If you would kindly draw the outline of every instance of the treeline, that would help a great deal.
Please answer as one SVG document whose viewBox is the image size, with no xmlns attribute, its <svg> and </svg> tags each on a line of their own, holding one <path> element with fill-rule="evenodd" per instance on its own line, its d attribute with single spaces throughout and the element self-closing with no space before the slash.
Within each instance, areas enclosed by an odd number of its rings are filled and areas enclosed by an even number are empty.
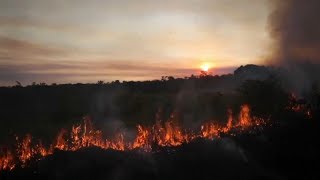
<svg viewBox="0 0 320 180">
<path fill-rule="evenodd" d="M 80 121 L 82 117 L 87 115 L 91 116 L 98 127 L 104 129 L 116 130 L 114 127 L 132 127 L 139 123 L 148 124 L 154 123 L 157 113 L 164 121 L 174 111 L 179 112 L 179 118 L 186 127 L 208 120 L 227 121 L 227 108 L 232 109 L 236 115 L 241 104 L 248 103 L 252 108 L 252 113 L 258 116 L 277 119 L 282 117 L 290 100 L 291 93 L 274 73 L 267 68 L 259 66 L 249 65 L 238 69 L 232 74 L 217 76 L 206 74 L 184 78 L 164 77 L 160 80 L 135 82 L 131 81 L 117 81 L 106 83 L 99 81 L 94 84 L 55 84 L 37 83 L 24 87 L 17 82 L 17 86 L 0 88 L 0 142 L 5 141 L 8 136 L 31 133 L 35 136 L 51 138 L 63 127 L 68 127 L 75 123 Z M 317 112 L 319 106 L 320 98 L 318 86 L 314 86 L 303 103 L 312 105 Z"/>
</svg>

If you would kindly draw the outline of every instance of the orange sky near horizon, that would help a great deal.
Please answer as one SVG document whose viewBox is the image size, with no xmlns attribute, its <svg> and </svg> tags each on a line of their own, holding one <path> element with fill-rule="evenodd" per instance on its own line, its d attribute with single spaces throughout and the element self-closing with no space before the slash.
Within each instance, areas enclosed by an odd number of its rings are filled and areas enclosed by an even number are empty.
<svg viewBox="0 0 320 180">
<path fill-rule="evenodd" d="M 5 0 L 0 2 L 0 85 L 14 85 L 16 80 L 25 85 L 33 82 L 64 83 L 88 82 L 120 80 L 138 80 L 159 79 L 163 76 L 169 75 L 183 77 L 199 73 L 203 64 L 210 64 L 210 71 L 215 74 L 231 73 L 238 66 L 246 64 L 262 64 L 269 51 L 271 41 L 266 27 L 269 14 L 268 0 L 253 1 L 249 0 L 201 0 L 177 0 L 165 1 L 142 0 L 138 1 L 124 0 L 119 1 L 107 0 L 103 1 L 97 0 L 88 1 L 82 0 L 53 1 L 45 0 Z"/>
</svg>

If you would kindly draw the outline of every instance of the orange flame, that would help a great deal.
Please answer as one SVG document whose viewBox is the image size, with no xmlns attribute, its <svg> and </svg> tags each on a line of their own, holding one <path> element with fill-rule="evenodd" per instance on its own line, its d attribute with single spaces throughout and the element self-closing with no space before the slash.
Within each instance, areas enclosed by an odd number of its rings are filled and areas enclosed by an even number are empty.
<svg viewBox="0 0 320 180">
<path fill-rule="evenodd" d="M 27 134 L 24 139 L 23 139 L 21 144 L 18 144 L 18 150 L 17 148 L 18 152 L 17 150 L 19 156 L 20 162 L 21 160 L 22 164 L 24 164 L 33 156 L 34 150 L 31 145 L 32 139 L 31 135 L 29 134 Z"/>
<path fill-rule="evenodd" d="M 311 109 L 306 105 L 308 104 L 299 103 L 298 100 L 297 96 L 293 93 L 291 93 L 289 97 L 289 104 L 286 108 L 287 110 L 292 111 L 298 113 L 303 113 L 306 118 L 311 119 L 312 117 Z"/>
<path fill-rule="evenodd" d="M 56 142 L 54 146 L 56 149 L 63 150 L 68 150 L 68 148 L 66 140 L 64 139 L 65 135 L 68 132 L 64 129 L 62 129 L 58 134 L 57 139 L 56 137 Z"/>
<path fill-rule="evenodd" d="M 219 136 L 219 128 L 213 123 L 208 123 L 206 124 L 201 126 L 201 135 L 202 135 L 201 137 L 209 139 L 213 140 L 211 139 L 218 138 Z"/>
<path fill-rule="evenodd" d="M 11 170 L 15 167 L 15 163 L 13 154 L 9 151 L 5 150 L 7 151 L 3 152 L 2 151 L 3 155 L 0 155 L 0 170 Z"/>
<path fill-rule="evenodd" d="M 161 121 L 157 121 L 154 127 L 153 126 L 154 134 L 153 132 L 154 137 L 154 141 L 155 141 L 157 145 L 162 146 L 176 146 L 180 145 L 188 139 L 188 135 L 183 133 L 180 126 L 178 125 L 177 120 L 176 113 L 173 113 L 168 121 L 164 123 L 161 123 Z"/>
<path fill-rule="evenodd" d="M 241 108 L 238 120 L 238 124 L 234 122 L 232 111 L 228 109 L 228 119 L 226 125 L 222 125 L 212 122 L 208 122 L 202 125 L 200 131 L 197 133 L 183 129 L 178 122 L 178 113 L 174 112 L 166 122 L 161 121 L 158 114 L 157 115 L 156 123 L 150 127 L 137 126 L 137 135 L 133 141 L 134 142 L 126 142 L 124 133 L 119 130 L 111 140 L 103 138 L 103 132 L 95 129 L 89 117 L 85 117 L 83 122 L 84 123 L 72 126 L 70 134 L 69 132 L 63 129 L 59 132 L 54 143 L 47 148 L 40 141 L 37 143 L 33 143 L 31 135 L 26 135 L 18 145 L 16 151 L 0 151 L 0 170 L 10 170 L 20 163 L 22 168 L 32 159 L 39 157 L 44 157 L 54 153 L 54 149 L 66 151 L 74 151 L 88 147 L 98 147 L 104 149 L 112 149 L 122 151 L 136 149 L 141 149 L 147 152 L 150 152 L 154 146 L 167 146 L 171 147 L 178 146 L 198 138 L 212 139 L 219 138 L 221 133 L 228 134 L 233 129 L 245 130 L 253 126 L 261 125 L 264 123 L 263 120 L 256 118 L 252 118 L 250 114 L 250 109 L 248 105 L 243 105 Z M 15 154 L 11 152 L 18 152 Z"/>
<path fill-rule="evenodd" d="M 134 141 L 132 148 L 134 149 L 138 148 L 145 149 L 147 151 L 151 151 L 152 149 L 150 142 L 151 141 L 150 136 L 150 129 L 142 127 L 143 126 L 139 125 L 137 127 L 138 131 L 137 136 Z"/>
<path fill-rule="evenodd" d="M 249 106 L 245 104 L 246 105 L 241 106 L 241 109 L 239 117 L 239 126 L 243 127 L 247 127 L 251 126 L 252 122 L 252 120 L 250 114 L 250 110 Z"/>
<path fill-rule="evenodd" d="M 228 118 L 227 125 L 226 126 L 222 128 L 222 131 L 225 133 L 229 132 L 232 128 L 233 124 L 233 114 L 231 109 L 228 109 Z"/>
</svg>

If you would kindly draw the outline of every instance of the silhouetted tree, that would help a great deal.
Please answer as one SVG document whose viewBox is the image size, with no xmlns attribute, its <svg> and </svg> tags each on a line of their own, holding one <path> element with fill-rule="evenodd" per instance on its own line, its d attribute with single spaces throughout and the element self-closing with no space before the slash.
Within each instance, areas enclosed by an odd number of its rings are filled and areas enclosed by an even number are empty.
<svg viewBox="0 0 320 180">
<path fill-rule="evenodd" d="M 21 83 L 18 81 L 16 81 L 16 83 L 15 87 L 22 87 Z"/>
<path fill-rule="evenodd" d="M 103 85 L 104 83 L 104 81 L 100 80 L 96 83 L 99 85 Z"/>
</svg>

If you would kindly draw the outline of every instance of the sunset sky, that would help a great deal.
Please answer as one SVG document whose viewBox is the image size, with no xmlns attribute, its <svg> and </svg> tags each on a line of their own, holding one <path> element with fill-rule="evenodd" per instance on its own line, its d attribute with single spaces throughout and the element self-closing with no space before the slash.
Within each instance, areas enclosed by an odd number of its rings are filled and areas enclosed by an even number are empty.
<svg viewBox="0 0 320 180">
<path fill-rule="evenodd" d="M 7 85 L 14 85 L 16 81 L 20 81 L 24 86 L 33 82 L 66 83 L 108 81 L 117 80 L 137 80 L 158 79 L 166 75 L 181 77 L 197 74 L 204 63 L 210 63 L 212 74 L 231 73 L 235 67 L 250 63 L 261 64 L 269 52 L 270 42 L 267 26 L 267 22 L 270 11 L 268 0 L 127 0 L 0 0 L 0 86 Z"/>
</svg>

